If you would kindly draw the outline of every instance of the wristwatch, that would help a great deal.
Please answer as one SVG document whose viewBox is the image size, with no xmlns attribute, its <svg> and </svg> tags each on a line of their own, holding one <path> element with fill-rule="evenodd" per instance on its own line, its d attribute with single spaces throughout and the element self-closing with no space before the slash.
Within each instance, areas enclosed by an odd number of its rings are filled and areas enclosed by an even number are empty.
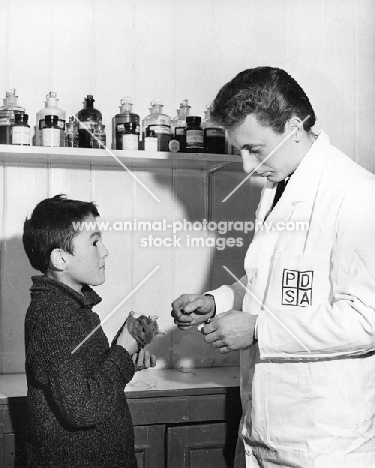
<svg viewBox="0 0 375 468">
<path fill-rule="evenodd" d="M 214 296 L 211 294 L 204 294 L 204 296 L 207 296 L 212 298 L 214 302 L 214 310 L 213 315 L 204 322 L 205 324 L 209 324 L 211 322 L 211 318 L 212 320 L 216 315 L 216 304 Z"/>
</svg>

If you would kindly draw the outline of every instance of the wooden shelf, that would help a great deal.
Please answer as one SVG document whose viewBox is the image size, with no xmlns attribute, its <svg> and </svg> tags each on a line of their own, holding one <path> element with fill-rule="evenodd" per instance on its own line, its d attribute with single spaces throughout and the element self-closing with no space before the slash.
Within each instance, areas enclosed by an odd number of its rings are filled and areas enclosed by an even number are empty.
<svg viewBox="0 0 375 468">
<path fill-rule="evenodd" d="M 167 168 L 199 170 L 203 171 L 213 169 L 219 166 L 219 170 L 233 171 L 237 172 L 242 171 L 242 156 L 201 153 L 179 153 L 124 150 L 113 150 L 57 147 L 51 148 L 45 147 L 6 145 L 0 145 L 0 161 L 17 165 L 40 164 L 50 164 L 54 166 L 79 166 L 86 165 L 103 166 L 115 170 L 120 170 L 124 168 L 146 170 L 150 169 Z"/>
</svg>

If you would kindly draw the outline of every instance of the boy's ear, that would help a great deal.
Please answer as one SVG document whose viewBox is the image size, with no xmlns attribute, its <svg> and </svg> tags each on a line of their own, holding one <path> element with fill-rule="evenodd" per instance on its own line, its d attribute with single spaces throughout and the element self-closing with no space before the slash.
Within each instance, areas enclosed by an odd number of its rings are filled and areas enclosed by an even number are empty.
<svg viewBox="0 0 375 468">
<path fill-rule="evenodd" d="M 67 265 L 66 258 L 66 253 L 64 250 L 60 249 L 55 249 L 51 252 L 50 257 L 50 262 L 52 267 L 59 270 L 65 270 Z"/>
</svg>

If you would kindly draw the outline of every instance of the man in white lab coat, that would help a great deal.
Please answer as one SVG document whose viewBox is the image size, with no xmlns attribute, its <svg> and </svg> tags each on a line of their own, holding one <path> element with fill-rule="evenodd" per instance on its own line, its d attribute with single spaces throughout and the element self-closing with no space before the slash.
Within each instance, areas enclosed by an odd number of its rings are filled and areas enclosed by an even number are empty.
<svg viewBox="0 0 375 468">
<path fill-rule="evenodd" d="M 235 467 L 258 468 L 368 468 L 375 466 L 375 178 L 332 145 L 324 131 L 314 133 L 315 115 L 308 98 L 298 83 L 283 70 L 266 66 L 243 71 L 220 90 L 212 106 L 211 117 L 227 129 L 231 141 L 242 153 L 244 170 L 267 178 L 256 215 L 259 226 L 246 255 L 244 264 L 246 275 L 232 285 L 223 286 L 204 295 L 184 294 L 174 301 L 172 315 L 181 330 L 204 323 L 205 340 L 223 353 L 241 349 L 241 394 L 243 409 L 239 449 Z"/>
</svg>

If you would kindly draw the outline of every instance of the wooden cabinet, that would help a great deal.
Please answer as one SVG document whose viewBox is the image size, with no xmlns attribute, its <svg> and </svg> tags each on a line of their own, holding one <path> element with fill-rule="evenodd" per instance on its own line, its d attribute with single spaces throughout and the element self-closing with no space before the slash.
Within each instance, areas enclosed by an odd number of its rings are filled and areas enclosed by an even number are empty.
<svg viewBox="0 0 375 468">
<path fill-rule="evenodd" d="M 155 370 L 144 373 L 126 393 L 133 420 L 135 436 L 135 449 L 139 468 L 232 468 L 241 411 L 238 383 L 238 368 L 209 369 L 194 369 L 193 373 L 186 376 L 175 370 Z M 0 466 L 5 468 L 26 467 L 26 384 L 23 378 L 21 396 L 12 397 L 6 386 L 2 393 L 10 394 L 0 400 Z M 145 385 L 145 390 L 140 387 L 141 383 Z M 3 379 L 10 376 L 0 376 Z M 152 382 L 153 388 L 149 389 Z"/>
</svg>

